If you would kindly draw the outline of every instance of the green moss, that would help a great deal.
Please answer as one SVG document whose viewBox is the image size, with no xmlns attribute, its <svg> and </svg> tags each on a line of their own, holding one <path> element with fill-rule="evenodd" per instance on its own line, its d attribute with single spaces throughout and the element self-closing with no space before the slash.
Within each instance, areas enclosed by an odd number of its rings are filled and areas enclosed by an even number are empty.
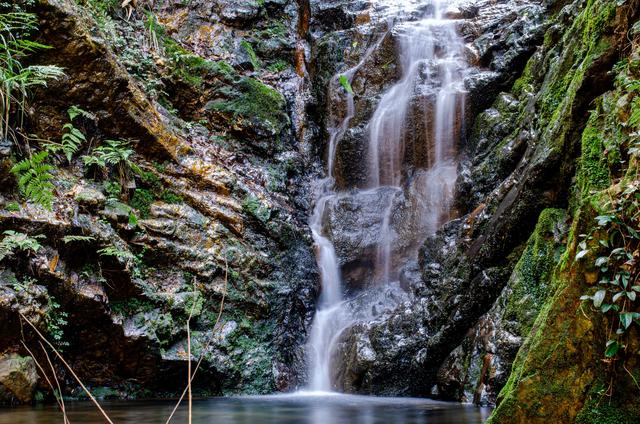
<svg viewBox="0 0 640 424">
<path fill-rule="evenodd" d="M 509 283 L 512 292 L 508 297 L 504 312 L 504 319 L 516 323 L 517 327 L 514 332 L 521 336 L 525 336 L 529 333 L 534 320 L 547 297 L 550 289 L 551 275 L 552 270 L 559 261 L 564 249 L 562 242 L 563 232 L 562 228 L 566 219 L 566 214 L 564 210 L 554 209 L 545 209 L 541 214 L 534 231 L 527 243 L 524 251 L 515 267 Z"/>
<path fill-rule="evenodd" d="M 243 203 L 243 208 L 246 212 L 260 221 L 264 223 L 268 222 L 271 216 L 271 212 L 269 208 L 261 203 L 257 197 L 251 195 L 246 197 Z"/>
<path fill-rule="evenodd" d="M 20 205 L 16 202 L 10 202 L 5 205 L 5 210 L 11 212 L 19 212 L 21 209 Z"/>
<path fill-rule="evenodd" d="M 129 205 L 140 212 L 140 217 L 145 218 L 149 216 L 151 204 L 155 201 L 155 197 L 150 190 L 144 189 L 136 189 L 132 198 Z"/>
<path fill-rule="evenodd" d="M 603 155 L 604 150 L 602 136 L 602 123 L 600 118 L 601 100 L 598 104 L 598 110 L 593 111 L 582 136 L 581 150 L 582 148 L 577 175 L 577 186 L 583 196 L 587 195 L 590 190 L 600 190 L 610 186 L 609 169 Z"/>
<path fill-rule="evenodd" d="M 244 50 L 248 57 L 254 70 L 257 70 L 261 68 L 261 63 L 254 50 L 252 46 L 248 41 L 244 40 L 240 43 L 241 48 Z"/>
<path fill-rule="evenodd" d="M 184 199 L 180 196 L 171 191 L 167 190 L 165 190 L 162 194 L 161 199 L 165 202 L 171 204 L 180 204 L 184 202 Z"/>
<path fill-rule="evenodd" d="M 110 304 L 111 311 L 116 314 L 121 315 L 126 317 L 136 315 L 134 314 L 149 312 L 153 311 L 156 307 L 154 303 L 145 299 L 141 299 L 131 298 L 126 300 L 116 301 L 112 301 Z"/>
<path fill-rule="evenodd" d="M 284 97 L 279 92 L 255 79 L 246 77 L 240 80 L 237 86 L 225 88 L 219 91 L 230 99 L 215 101 L 206 106 L 209 109 L 232 114 L 233 116 L 248 119 L 257 118 L 266 123 L 274 132 L 279 132 L 289 120 L 285 110 L 286 104 Z"/>
<path fill-rule="evenodd" d="M 620 404 L 614 400 L 613 401 L 605 395 L 606 387 L 604 384 L 597 384 L 592 391 L 591 396 L 576 418 L 573 424 L 636 424 L 640 415 L 640 400 L 636 399 L 635 402 Z"/>
</svg>

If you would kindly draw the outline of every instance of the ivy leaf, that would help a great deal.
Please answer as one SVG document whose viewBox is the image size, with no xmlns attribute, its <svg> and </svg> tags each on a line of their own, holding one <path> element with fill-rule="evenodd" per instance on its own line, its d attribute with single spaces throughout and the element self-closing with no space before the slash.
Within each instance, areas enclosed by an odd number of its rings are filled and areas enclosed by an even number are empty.
<svg viewBox="0 0 640 424">
<path fill-rule="evenodd" d="M 603 265 L 607 264 L 610 258 L 602 256 L 604 257 L 598 257 L 595 262 L 595 266 L 597 267 L 601 267 Z"/>
<path fill-rule="evenodd" d="M 587 249 L 586 249 L 579 251 L 576 255 L 576 260 L 579 260 L 586 256 L 589 252 L 589 250 Z"/>
<path fill-rule="evenodd" d="M 632 301 L 635 301 L 636 299 L 636 292 L 634 291 L 630 291 L 626 292 L 627 297 Z"/>
<path fill-rule="evenodd" d="M 640 286 L 636 285 L 635 285 L 631 287 L 631 289 L 637 292 L 640 292 Z"/>
<path fill-rule="evenodd" d="M 605 298 L 606 294 L 606 290 L 599 290 L 594 294 L 593 299 L 593 305 L 597 308 L 599 308 L 602 304 Z"/>
<path fill-rule="evenodd" d="M 614 357 L 620 349 L 620 345 L 617 341 L 613 340 L 609 340 L 606 345 L 605 356 L 608 358 Z"/>
<path fill-rule="evenodd" d="M 626 252 L 624 248 L 622 246 L 611 251 L 611 255 L 614 255 L 619 257 L 624 256 Z"/>
<path fill-rule="evenodd" d="M 601 308 L 601 312 L 603 313 L 607 313 L 610 310 L 614 309 L 614 305 L 608 304 L 603 304 Z"/>
<path fill-rule="evenodd" d="M 640 234 L 633 228 L 629 226 L 626 226 L 626 227 L 628 231 L 634 238 L 639 239 L 640 239 Z"/>
<path fill-rule="evenodd" d="M 633 320 L 633 316 L 634 314 L 630 312 L 623 312 L 625 313 L 620 313 L 619 317 L 621 323 L 624 327 L 626 330 L 632 324 Z"/>
<path fill-rule="evenodd" d="M 597 221 L 599 226 L 605 226 L 609 223 L 613 221 L 614 217 L 613 215 L 600 215 L 602 216 L 598 216 L 595 218 Z"/>
<path fill-rule="evenodd" d="M 624 294 L 624 292 L 620 292 L 616 293 L 613 297 L 613 301 L 614 303 L 618 301 Z"/>
</svg>

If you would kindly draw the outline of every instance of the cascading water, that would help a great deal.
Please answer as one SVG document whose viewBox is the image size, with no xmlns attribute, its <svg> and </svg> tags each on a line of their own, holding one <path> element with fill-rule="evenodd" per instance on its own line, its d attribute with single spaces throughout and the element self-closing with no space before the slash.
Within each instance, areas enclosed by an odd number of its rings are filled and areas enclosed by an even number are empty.
<svg viewBox="0 0 640 424">
<path fill-rule="evenodd" d="M 331 203 L 342 197 L 369 194 L 378 190 L 392 194 L 382 212 L 373 274 L 376 284 L 388 284 L 396 279 L 403 260 L 394 257 L 394 242 L 397 238 L 393 223 L 396 197 L 409 198 L 415 210 L 416 221 L 413 226 L 422 233 L 422 240 L 435 231 L 447 216 L 456 177 L 455 148 L 459 138 L 464 106 L 463 80 L 467 66 L 464 60 L 464 43 L 457 33 L 455 21 L 443 19 L 445 4 L 437 3 L 422 19 L 410 20 L 415 14 L 405 12 L 418 10 L 428 2 L 414 0 L 394 1 L 389 5 L 383 4 L 391 0 L 379 0 L 382 5 L 395 12 L 398 24 L 388 26 L 397 39 L 401 77 L 382 97 L 368 125 L 368 187 L 355 192 L 335 193 L 334 168 L 337 147 L 355 114 L 354 96 L 343 90 L 347 106 L 345 115 L 334 119 L 334 126 L 329 129 L 328 164 L 328 177 L 318 182 L 315 207 L 310 221 L 321 278 L 321 293 L 308 344 L 310 390 L 315 391 L 331 391 L 334 387 L 331 374 L 333 351 L 343 331 L 357 320 L 344 297 L 339 258 L 332 242 L 323 232 L 325 212 Z M 427 133 L 422 138 L 426 144 L 426 162 L 415 164 L 408 173 L 405 141 L 413 128 L 408 128 L 407 121 L 410 113 L 415 113 L 415 106 L 411 103 L 417 98 L 423 98 L 421 113 Z M 351 82 L 357 72 L 381 42 L 382 38 L 370 48 L 356 66 L 341 74 Z M 330 90 L 342 90 L 336 75 Z M 403 254 L 410 257 L 416 254 L 414 249 Z"/>
</svg>

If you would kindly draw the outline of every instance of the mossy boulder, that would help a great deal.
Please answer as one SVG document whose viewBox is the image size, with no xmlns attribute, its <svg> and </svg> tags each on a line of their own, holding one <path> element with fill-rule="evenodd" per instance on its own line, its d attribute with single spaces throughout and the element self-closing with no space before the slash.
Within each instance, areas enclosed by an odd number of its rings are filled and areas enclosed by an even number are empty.
<svg viewBox="0 0 640 424">
<path fill-rule="evenodd" d="M 28 403 L 32 401 L 38 381 L 38 377 L 35 360 L 29 356 L 24 357 L 16 354 L 11 354 L 0 357 L 0 404 Z"/>
</svg>

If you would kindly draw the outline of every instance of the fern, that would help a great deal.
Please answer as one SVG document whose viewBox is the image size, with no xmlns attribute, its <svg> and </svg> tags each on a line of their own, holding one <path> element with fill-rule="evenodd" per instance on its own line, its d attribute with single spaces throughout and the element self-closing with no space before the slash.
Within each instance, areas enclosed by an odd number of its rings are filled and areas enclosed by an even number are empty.
<svg viewBox="0 0 640 424">
<path fill-rule="evenodd" d="M 42 235 L 37 235 L 33 237 L 23 233 L 16 232 L 11 230 L 7 230 L 2 234 L 6 235 L 0 243 L 0 261 L 6 257 L 14 254 L 16 250 L 19 250 L 27 253 L 31 252 L 35 253 L 42 247 L 38 240 L 45 237 Z"/>
<path fill-rule="evenodd" d="M 0 96 L 2 100 L 0 104 L 0 138 L 6 138 L 13 133 L 10 120 L 18 118 L 18 125 L 22 121 L 26 101 L 29 95 L 29 89 L 33 86 L 46 86 L 49 80 L 56 79 L 64 75 L 61 68 L 54 66 L 42 66 L 38 65 L 26 66 L 22 65 L 22 60 L 26 55 L 49 47 L 26 39 L 32 31 L 37 30 L 37 17 L 33 14 L 19 13 L 0 13 Z"/>
<path fill-rule="evenodd" d="M 114 246 L 109 246 L 99 250 L 97 252 L 100 256 L 109 257 L 113 257 L 128 264 L 130 261 L 135 261 L 136 257 L 130 251 L 120 249 Z"/>
<path fill-rule="evenodd" d="M 94 149 L 93 155 L 83 157 L 84 164 L 88 166 L 97 166 L 105 170 L 113 167 L 117 168 L 121 186 L 126 186 L 126 182 L 129 180 L 131 171 L 141 175 L 142 172 L 139 167 L 130 160 L 130 156 L 135 152 L 129 146 L 131 142 L 122 140 L 106 140 L 104 145 Z"/>
<path fill-rule="evenodd" d="M 54 197 L 54 186 L 51 181 L 53 176 L 50 172 L 56 168 L 45 162 L 48 156 L 48 152 L 42 151 L 34 155 L 19 162 L 12 167 L 10 171 L 18 178 L 18 186 L 21 194 L 26 198 L 44 207 L 51 211 Z"/>
<path fill-rule="evenodd" d="M 70 163 L 73 156 L 79 151 L 81 146 L 86 142 L 86 137 L 82 131 L 75 127 L 73 123 L 74 119 L 80 116 L 93 120 L 97 118 L 92 114 L 76 106 L 71 106 L 67 111 L 70 121 L 63 126 L 63 134 L 60 143 L 49 142 L 44 145 L 47 151 L 54 153 L 63 152 L 69 163 Z"/>
<path fill-rule="evenodd" d="M 632 127 L 637 128 L 635 129 L 640 129 L 640 96 L 634 98 L 631 104 L 631 111 L 630 116 L 628 120 L 628 124 Z"/>
<path fill-rule="evenodd" d="M 67 111 L 70 120 L 73 121 L 76 117 L 81 116 L 88 119 L 93 121 L 97 120 L 97 117 L 93 113 L 86 111 L 75 105 L 72 105 Z"/>
<path fill-rule="evenodd" d="M 62 240 L 66 244 L 72 242 L 86 242 L 93 241 L 96 239 L 94 237 L 90 236 L 89 236 L 67 235 L 69 236 L 64 236 Z"/>
</svg>

